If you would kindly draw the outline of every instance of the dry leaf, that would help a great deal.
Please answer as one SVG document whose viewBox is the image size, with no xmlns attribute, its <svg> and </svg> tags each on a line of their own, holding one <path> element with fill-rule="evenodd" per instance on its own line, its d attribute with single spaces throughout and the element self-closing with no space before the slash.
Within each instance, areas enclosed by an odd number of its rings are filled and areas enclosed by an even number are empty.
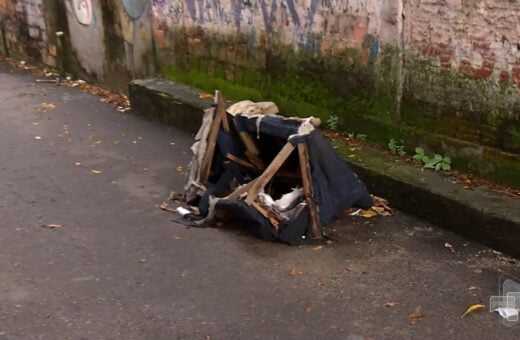
<svg viewBox="0 0 520 340">
<path fill-rule="evenodd" d="M 103 172 L 100 170 L 93 169 L 90 171 L 94 174 L 100 174 Z"/>
<path fill-rule="evenodd" d="M 200 93 L 199 96 L 200 99 L 208 99 L 213 98 L 213 95 L 209 93 Z"/>
<path fill-rule="evenodd" d="M 55 104 L 51 103 L 47 103 L 43 102 L 45 103 L 40 104 L 39 110 L 40 112 L 44 112 L 55 108 L 56 106 Z"/>
<path fill-rule="evenodd" d="M 298 274 L 298 270 L 297 267 L 294 267 L 289 270 L 289 275 L 293 277 L 297 275 Z"/>
<path fill-rule="evenodd" d="M 397 303 L 395 302 L 388 302 L 384 305 L 387 307 L 393 307 L 397 305 Z"/>
<path fill-rule="evenodd" d="M 365 218 L 371 218 L 375 216 L 377 216 L 377 212 L 376 212 L 373 210 L 362 210 L 359 214 L 359 216 L 361 216 Z"/>
<path fill-rule="evenodd" d="M 313 250 L 320 250 L 324 247 L 320 245 L 321 246 L 317 246 L 313 248 L 311 249 Z"/>
<path fill-rule="evenodd" d="M 486 306 L 480 303 L 476 303 L 468 307 L 464 313 L 462 314 L 461 318 L 463 318 L 466 316 L 479 310 L 485 309 L 486 307 Z"/>
<path fill-rule="evenodd" d="M 81 166 L 81 162 L 75 162 L 76 167 L 77 166 Z"/>
<path fill-rule="evenodd" d="M 60 228 L 63 226 L 59 224 L 43 224 L 42 227 L 45 228 L 53 229 Z"/>
<path fill-rule="evenodd" d="M 480 288 L 475 286 L 471 286 L 467 289 L 470 291 L 480 290 Z"/>
<path fill-rule="evenodd" d="M 413 311 L 413 312 L 409 314 L 410 319 L 411 317 L 410 324 L 413 325 L 417 322 L 417 319 L 422 318 L 426 316 L 425 314 L 419 311 Z"/>
<path fill-rule="evenodd" d="M 184 169 L 183 166 L 178 166 L 176 169 L 177 172 L 183 172 Z"/>
<path fill-rule="evenodd" d="M 139 263 L 145 263 L 147 261 L 146 258 L 142 257 L 144 258 L 140 258 L 139 261 Z"/>
<path fill-rule="evenodd" d="M 312 308 L 311 310 L 311 307 L 308 307 L 308 306 L 304 308 L 304 310 L 306 313 L 311 312 Z"/>
</svg>

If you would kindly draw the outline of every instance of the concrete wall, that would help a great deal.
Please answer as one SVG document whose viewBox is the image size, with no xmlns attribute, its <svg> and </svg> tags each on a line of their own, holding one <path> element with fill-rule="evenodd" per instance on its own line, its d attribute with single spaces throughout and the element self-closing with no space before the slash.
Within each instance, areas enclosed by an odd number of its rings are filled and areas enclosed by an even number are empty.
<svg viewBox="0 0 520 340">
<path fill-rule="evenodd" d="M 31 58 L 49 66 L 61 68 L 68 72 L 80 77 L 106 84 L 111 87 L 126 90 L 128 81 L 133 78 L 146 76 L 153 73 L 155 66 L 153 50 L 151 2 L 146 0 L 126 0 L 122 1 L 102 0 L 0 0 L 1 25 L 6 47 L 5 54 L 21 58 Z M 64 34 L 57 36 L 56 31 Z"/>
</svg>

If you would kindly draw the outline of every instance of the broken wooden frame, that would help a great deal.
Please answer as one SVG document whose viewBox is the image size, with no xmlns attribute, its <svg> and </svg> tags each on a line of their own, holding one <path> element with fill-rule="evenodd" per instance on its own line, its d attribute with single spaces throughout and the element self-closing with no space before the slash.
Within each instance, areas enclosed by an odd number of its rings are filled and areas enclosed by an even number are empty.
<svg viewBox="0 0 520 340">
<path fill-rule="evenodd" d="M 294 145 L 289 141 L 285 144 L 270 164 L 266 166 L 260 156 L 258 148 L 254 140 L 248 132 L 236 130 L 245 149 L 244 155 L 249 159 L 243 159 L 231 154 L 226 154 L 226 159 L 242 166 L 253 167 L 262 172 L 258 177 L 239 187 L 224 198 L 227 199 L 238 199 L 245 196 L 244 202 L 258 211 L 264 218 L 268 219 L 277 231 L 280 224 L 284 219 L 278 212 L 268 206 L 262 205 L 259 199 L 259 195 L 275 175 L 287 176 L 300 178 L 302 183 L 304 199 L 309 212 L 309 216 L 312 234 L 314 239 L 322 239 L 321 225 L 317 207 L 313 199 L 313 188 L 308 149 L 304 142 Z M 223 99 L 220 92 L 216 90 L 215 99 L 216 108 L 207 139 L 207 147 L 201 168 L 201 174 L 200 179 L 202 184 L 207 184 L 211 174 L 211 168 L 217 142 L 218 132 L 222 127 L 227 133 L 231 130 Z M 285 162 L 296 148 L 297 149 L 300 170 L 300 174 L 287 174 L 280 170 Z M 236 122 L 232 119 L 235 124 L 231 126 L 236 127 Z"/>
</svg>

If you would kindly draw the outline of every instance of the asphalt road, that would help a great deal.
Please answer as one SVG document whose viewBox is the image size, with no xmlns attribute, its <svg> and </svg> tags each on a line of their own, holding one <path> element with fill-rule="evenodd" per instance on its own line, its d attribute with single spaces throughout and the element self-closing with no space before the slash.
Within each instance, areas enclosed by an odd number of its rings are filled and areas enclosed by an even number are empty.
<svg viewBox="0 0 520 340">
<path fill-rule="evenodd" d="M 261 241 L 235 227 L 222 226 L 216 229 L 189 229 L 171 222 L 173 215 L 158 208 L 172 190 L 181 191 L 185 177 L 175 169 L 187 166 L 192 136 L 127 113 L 117 112 L 113 106 L 77 89 L 36 83 L 32 75 L 15 71 L 0 62 L 0 339 L 380 339 L 385 338 L 520 339 L 520 326 L 506 327 L 496 313 L 481 311 L 461 319 L 461 315 L 468 306 L 498 294 L 498 281 L 502 271 L 520 278 L 519 263 L 413 217 L 398 213 L 391 217 L 343 217 L 330 227 L 339 239 L 330 245 L 293 247 Z M 413 322 L 409 315 L 415 310 L 425 315 Z M 60 224 L 61 228 L 42 228 L 42 224 Z M 454 247 L 455 253 L 445 246 L 446 241 Z"/>
</svg>

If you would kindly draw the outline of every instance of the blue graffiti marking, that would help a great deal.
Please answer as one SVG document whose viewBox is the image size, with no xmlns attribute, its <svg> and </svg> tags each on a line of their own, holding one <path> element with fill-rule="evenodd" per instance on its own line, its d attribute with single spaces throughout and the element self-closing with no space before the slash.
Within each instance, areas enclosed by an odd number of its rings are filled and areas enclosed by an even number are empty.
<svg viewBox="0 0 520 340">
<path fill-rule="evenodd" d="M 296 27 L 298 27 L 300 26 L 300 22 L 298 14 L 295 8 L 294 0 L 286 0 L 287 6 L 291 15 L 292 19 L 293 22 Z"/>
<path fill-rule="evenodd" d="M 192 20 L 195 21 L 196 21 L 196 13 L 195 0 L 186 0 L 186 6 Z"/>
</svg>

